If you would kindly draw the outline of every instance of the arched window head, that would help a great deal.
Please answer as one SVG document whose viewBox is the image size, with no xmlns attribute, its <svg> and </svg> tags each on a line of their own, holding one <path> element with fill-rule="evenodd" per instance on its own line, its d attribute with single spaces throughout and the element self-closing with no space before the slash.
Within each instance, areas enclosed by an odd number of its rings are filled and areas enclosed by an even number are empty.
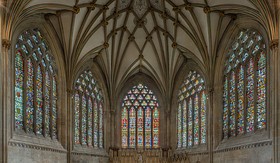
<svg viewBox="0 0 280 163">
<path fill-rule="evenodd" d="M 93 76 L 92 71 L 84 71 L 77 80 L 75 84 L 74 107 L 74 140 L 75 144 L 77 144 L 99 148 L 103 148 L 103 109 L 104 105 L 103 96 L 101 90 Z"/>
<path fill-rule="evenodd" d="M 256 131 L 256 130 L 265 129 L 267 125 L 267 104 L 266 100 L 267 96 L 266 94 L 267 72 L 267 63 L 266 46 L 263 37 L 256 31 L 252 29 L 242 29 L 233 42 L 227 54 L 227 57 L 225 62 L 224 77 L 223 107 L 223 137 L 226 138 Z"/>
<path fill-rule="evenodd" d="M 57 87 L 55 63 L 44 37 L 37 28 L 24 31 L 23 33 L 19 35 L 15 48 L 15 88 L 14 86 L 15 92 L 15 110 L 14 114 L 16 130 L 22 130 L 28 133 L 33 133 L 47 137 L 57 138 Z"/>
<path fill-rule="evenodd" d="M 122 104 L 121 118 L 122 122 L 121 121 L 121 126 L 122 148 L 159 148 L 159 115 L 160 117 L 159 110 L 159 106 L 158 101 L 152 90 L 148 89 L 149 88 L 141 83 L 133 87 L 128 92 L 124 98 Z"/>
<path fill-rule="evenodd" d="M 205 90 L 205 82 L 201 75 L 195 71 L 190 71 L 186 77 L 183 83 L 180 88 L 178 96 L 178 101 L 177 124 L 177 132 L 178 142 L 177 144 L 178 148 L 185 148 L 195 146 L 206 143 L 206 113 L 207 107 L 206 102 L 207 100 Z"/>
</svg>

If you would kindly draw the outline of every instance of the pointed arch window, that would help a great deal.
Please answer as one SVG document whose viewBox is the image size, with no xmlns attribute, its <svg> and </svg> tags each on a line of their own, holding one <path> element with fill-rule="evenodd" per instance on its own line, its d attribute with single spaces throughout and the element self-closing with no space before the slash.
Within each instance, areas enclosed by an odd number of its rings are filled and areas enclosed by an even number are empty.
<svg viewBox="0 0 280 163">
<path fill-rule="evenodd" d="M 177 144 L 178 148 L 185 148 L 195 146 L 206 143 L 206 112 L 207 108 L 206 101 L 205 84 L 204 80 L 200 74 L 195 71 L 190 71 L 180 88 L 178 98 L 177 126 L 177 135 L 178 139 Z"/>
<path fill-rule="evenodd" d="M 30 29 L 25 31 L 19 35 L 15 48 L 15 70 L 14 68 L 15 78 L 14 92 L 15 108 L 14 112 L 15 126 L 15 130 L 22 130 L 29 133 L 34 133 L 37 135 L 41 135 L 55 139 L 57 139 L 57 97 L 56 66 L 53 57 L 44 37 L 37 28 L 35 29 Z"/>
<path fill-rule="evenodd" d="M 227 138 L 235 136 L 253 132 L 257 130 L 265 129 L 267 126 L 267 94 L 266 96 L 267 88 L 267 61 L 266 46 L 263 38 L 256 30 L 250 29 L 242 29 L 233 42 L 229 51 L 225 62 L 224 77 L 223 106 L 223 138 Z"/>
<path fill-rule="evenodd" d="M 91 147 L 99 148 L 103 148 L 103 137 L 104 133 L 103 128 L 103 112 L 104 102 L 102 93 L 100 88 L 97 82 L 94 78 L 92 72 L 88 70 L 89 71 L 85 71 L 80 75 L 75 84 L 74 107 L 74 140 L 75 144 L 80 145 L 85 145 Z"/>
<path fill-rule="evenodd" d="M 122 103 L 121 120 L 121 127 L 122 147 L 125 148 L 159 148 L 159 117 L 160 115 L 159 110 L 159 106 L 158 101 L 152 90 L 148 89 L 149 88 L 141 83 L 131 88 L 128 92 L 124 98 Z"/>
</svg>

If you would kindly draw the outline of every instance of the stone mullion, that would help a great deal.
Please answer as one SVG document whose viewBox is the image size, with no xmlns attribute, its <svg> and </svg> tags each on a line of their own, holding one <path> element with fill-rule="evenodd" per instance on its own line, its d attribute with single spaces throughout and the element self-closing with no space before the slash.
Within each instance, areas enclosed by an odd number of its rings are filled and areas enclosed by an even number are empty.
<svg viewBox="0 0 280 163">
<path fill-rule="evenodd" d="M 268 115 L 269 108 L 266 102 L 267 109 L 266 110 L 267 115 L 266 113 L 267 122 L 271 122 L 272 124 L 267 123 L 267 125 L 268 130 L 270 125 L 271 127 L 271 132 L 273 141 L 273 161 L 271 162 L 275 163 L 279 162 L 280 158 L 280 152 L 279 148 L 280 144 L 279 137 L 280 133 L 279 132 L 279 113 L 278 109 L 279 103 L 279 73 L 280 69 L 279 64 L 279 41 L 277 40 L 272 40 L 270 43 L 270 53 L 269 53 L 271 57 L 266 57 L 271 59 L 270 60 L 271 62 L 272 63 L 268 64 L 270 62 L 266 61 L 266 75 L 270 74 L 268 73 L 268 65 L 272 65 L 271 72 L 272 72 L 270 77 L 271 85 L 270 87 L 266 86 L 266 92 L 270 91 L 272 93 L 270 96 L 266 96 L 266 98 L 271 98 L 271 100 L 267 100 L 265 101 L 270 101 L 271 105 L 271 116 Z M 278 17 L 280 17 L 280 12 L 279 10 Z M 271 121 L 269 117 L 273 118 L 271 119 Z M 271 90 L 267 89 L 270 88 Z"/>
<path fill-rule="evenodd" d="M 9 92 L 7 87 L 8 83 L 9 76 L 8 72 L 9 70 L 10 69 L 6 70 L 9 66 L 9 52 L 10 46 L 11 44 L 9 40 L 5 40 L 1 38 L 0 39 L 0 43 L 2 43 L 0 46 L 1 54 L 2 52 L 1 62 L 2 66 L 1 73 L 2 71 L 1 75 L 2 83 L 1 81 L 2 95 L 1 101 L 2 105 L 2 108 L 7 108 L 7 93 Z M 8 124 L 9 120 L 7 119 L 9 112 L 8 114 L 8 109 L 3 109 L 2 114 L 0 112 L 0 115 L 2 115 L 2 124 L 0 121 L 0 129 L 2 129 L 2 132 L 0 130 L 0 162 L 7 162 L 8 154 L 8 137 L 9 137 L 6 129 L 8 128 Z M 3 16 L 2 12 L 0 12 L 0 25 L 1 27 L 2 14 Z M 23 115 L 24 113 L 23 120 L 27 119 L 25 117 L 24 119 L 25 113 L 25 109 L 23 109 Z M 1 35 L 1 29 L 0 31 L 0 37 Z M 23 105 L 23 108 L 25 108 L 25 105 Z M 24 100 L 26 98 L 23 98 L 23 102 Z M 24 62 L 24 59 L 22 57 L 23 61 Z M 25 66 L 26 65 L 25 62 L 24 65 Z M 25 125 L 25 123 L 22 124 Z M 1 11 L 1 7 L 0 10 Z"/>
</svg>

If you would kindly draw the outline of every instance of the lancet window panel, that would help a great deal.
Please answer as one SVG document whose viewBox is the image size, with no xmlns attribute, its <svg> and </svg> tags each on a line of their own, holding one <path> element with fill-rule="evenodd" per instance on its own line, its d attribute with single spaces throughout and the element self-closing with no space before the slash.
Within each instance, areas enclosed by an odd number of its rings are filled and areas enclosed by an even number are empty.
<svg viewBox="0 0 280 163">
<path fill-rule="evenodd" d="M 207 104 L 207 99 L 205 89 L 205 81 L 199 73 L 195 71 L 190 71 L 186 77 L 183 83 L 180 88 L 178 96 L 178 101 L 177 124 L 177 148 L 190 148 L 194 146 L 197 146 L 201 144 L 206 144 L 206 127 L 207 123 L 206 122 Z"/>
<path fill-rule="evenodd" d="M 159 104 L 157 99 L 152 90 L 151 90 L 146 86 L 140 83 L 128 91 L 122 102 L 121 113 L 121 128 L 122 148 L 144 148 L 148 149 L 155 148 L 160 148 L 159 142 L 160 142 L 159 138 L 160 120 L 159 122 L 160 117 Z"/>
<path fill-rule="evenodd" d="M 263 38 L 256 30 L 250 29 L 242 29 L 234 40 L 227 54 L 224 71 L 224 79 L 223 102 L 223 138 L 227 138 L 252 132 L 267 128 L 267 100 L 266 96 L 267 88 L 267 61 L 266 46 Z"/>
<path fill-rule="evenodd" d="M 15 45 L 15 57 L 14 61 L 15 65 L 14 74 L 15 81 L 14 86 L 14 104 L 15 108 L 14 113 L 15 127 L 16 131 L 22 131 L 56 139 L 57 139 L 57 96 L 56 67 L 54 59 L 44 37 L 38 28 L 27 30 L 20 34 Z"/>
<path fill-rule="evenodd" d="M 104 102 L 103 96 L 100 88 L 96 80 L 95 80 L 91 71 L 87 70 L 82 73 L 77 80 L 75 84 L 75 93 L 73 97 L 74 101 L 74 141 L 75 144 L 90 147 L 99 148 L 103 148 L 104 130 L 103 114 L 104 110 L 103 108 Z"/>
</svg>

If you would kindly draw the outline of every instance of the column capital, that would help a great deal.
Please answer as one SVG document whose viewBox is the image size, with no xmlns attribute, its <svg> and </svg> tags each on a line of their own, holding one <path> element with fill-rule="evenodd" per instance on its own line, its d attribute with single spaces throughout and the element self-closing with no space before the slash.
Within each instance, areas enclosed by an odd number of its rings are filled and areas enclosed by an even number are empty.
<svg viewBox="0 0 280 163">
<path fill-rule="evenodd" d="M 277 48 L 278 48 L 278 46 L 279 40 L 277 39 L 275 39 L 271 41 L 269 46 L 271 50 L 273 50 Z"/>
<path fill-rule="evenodd" d="M 3 48 L 10 49 L 11 45 L 11 41 L 6 39 L 2 39 L 2 46 Z"/>
</svg>

